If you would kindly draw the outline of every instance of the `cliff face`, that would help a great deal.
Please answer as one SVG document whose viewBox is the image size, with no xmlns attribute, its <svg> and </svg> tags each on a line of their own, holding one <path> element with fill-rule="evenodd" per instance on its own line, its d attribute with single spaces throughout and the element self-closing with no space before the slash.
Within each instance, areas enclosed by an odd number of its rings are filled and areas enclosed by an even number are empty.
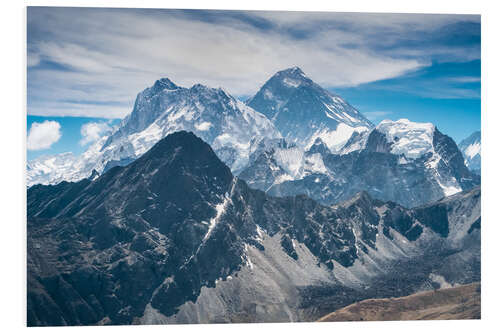
<svg viewBox="0 0 500 333">
<path fill-rule="evenodd" d="M 409 210 L 397 204 L 378 200 L 363 191 L 337 206 L 324 206 L 305 196 L 277 198 L 248 187 L 245 182 L 233 176 L 208 145 L 192 133 L 178 132 L 166 137 L 140 158 L 124 167 L 114 167 L 96 179 L 50 186 L 37 185 L 28 189 L 28 322 L 29 326 L 155 323 L 259 322 L 314 320 L 326 313 L 361 299 L 404 295 L 445 283 L 466 283 L 480 280 L 480 189 L 476 188 L 425 206 Z"/>
</svg>

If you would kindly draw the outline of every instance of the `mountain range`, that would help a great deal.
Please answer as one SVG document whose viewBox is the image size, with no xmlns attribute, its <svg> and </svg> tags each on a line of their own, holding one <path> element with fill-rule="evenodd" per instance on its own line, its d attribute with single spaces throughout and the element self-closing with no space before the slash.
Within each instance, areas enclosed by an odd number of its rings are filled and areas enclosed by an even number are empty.
<svg viewBox="0 0 500 333">
<path fill-rule="evenodd" d="M 266 138 L 270 139 L 282 137 L 265 116 L 255 111 L 222 89 L 216 89 L 197 84 L 189 88 L 179 87 L 166 77 L 155 82 L 153 86 L 139 93 L 132 111 L 111 135 L 101 138 L 79 157 L 67 154 L 39 158 L 28 162 L 27 173 L 27 186 L 38 184 L 56 184 L 62 181 L 77 181 L 90 176 L 94 170 L 101 174 L 116 165 L 125 165 L 141 156 L 157 142 L 168 134 L 181 130 L 192 131 L 211 145 L 222 160 L 234 170 L 242 169 L 246 164 L 252 148 L 252 140 Z"/>
<path fill-rule="evenodd" d="M 322 205 L 304 195 L 278 198 L 250 188 L 243 180 L 234 176 L 207 143 L 192 133 L 181 131 L 166 136 L 140 157 L 126 166 L 115 166 L 97 178 L 51 185 L 34 185 L 28 189 L 28 270 L 28 326 L 63 325 L 248 322 L 270 322 L 316 320 L 337 309 L 366 298 L 397 297 L 450 284 L 462 284 L 480 280 L 480 188 L 476 187 L 428 204 L 409 209 L 395 203 L 374 199 L 366 192 L 359 192 L 347 201 L 331 206 Z"/>
<path fill-rule="evenodd" d="M 79 157 L 70 153 L 40 157 L 27 163 L 27 185 L 44 184 L 56 184 L 62 181 L 76 181 L 106 172 L 114 166 L 128 164 L 141 156 L 163 137 L 180 130 L 191 131 L 211 145 L 218 157 L 237 175 L 252 187 L 276 196 L 305 194 L 325 204 L 341 202 L 363 189 L 375 198 L 394 201 L 409 207 L 432 201 L 478 185 L 481 178 L 467 170 L 461 155 L 452 139 L 440 133 L 433 124 L 412 122 L 407 120 L 383 121 L 376 127 L 357 110 L 341 98 L 315 83 L 297 66 L 275 73 L 245 105 L 221 88 L 216 89 L 197 84 L 189 88 L 180 87 L 167 78 L 157 80 L 154 85 L 138 94 L 132 111 L 109 136 L 104 136 Z"/>
<path fill-rule="evenodd" d="M 27 185 L 44 184 L 56 184 L 62 181 L 77 181 L 90 176 L 94 170 L 101 175 L 115 165 L 125 165 L 138 158 L 162 138 L 171 133 L 181 130 L 191 131 L 210 144 L 221 159 L 237 174 L 247 166 L 249 157 L 256 148 L 260 141 L 277 139 L 284 137 L 290 142 L 306 147 L 311 146 L 317 138 L 321 138 L 332 150 L 342 146 L 352 134 L 366 131 L 374 126 L 362 114 L 339 97 L 322 88 L 310 79 L 299 68 L 295 67 L 278 72 L 262 87 L 258 93 L 245 104 L 221 88 L 216 89 L 197 84 L 189 88 L 180 87 L 167 78 L 158 79 L 153 85 L 138 94 L 132 111 L 109 136 L 103 137 L 92 145 L 80 157 L 69 153 L 42 157 L 29 161 L 27 167 Z M 276 114 L 269 113 L 269 108 L 277 108 Z"/>
<path fill-rule="evenodd" d="M 223 89 L 196 84 L 187 89 L 164 77 L 138 94 L 132 112 L 108 135 L 102 137 L 78 157 L 70 153 L 40 157 L 27 164 L 27 317 L 29 326 L 312 321 L 357 302 L 377 298 L 391 299 L 434 289 L 480 281 L 481 215 L 480 132 L 458 144 L 431 123 L 416 123 L 407 119 L 385 120 L 375 126 L 345 100 L 313 82 L 298 66 L 277 72 L 245 104 Z"/>
<path fill-rule="evenodd" d="M 372 130 L 361 133 L 355 132 L 338 153 L 333 153 L 321 139 L 316 139 L 314 144 L 307 150 L 294 145 L 288 145 L 280 140 L 261 145 L 254 153 L 247 168 L 240 173 L 240 177 L 248 182 L 249 186 L 262 190 L 274 196 L 305 194 L 325 204 L 330 204 L 345 200 L 360 191 L 366 191 L 375 198 L 397 202 L 407 207 L 412 207 L 436 200 L 472 188 L 480 183 L 480 178 L 466 167 L 461 152 L 451 138 L 443 134 L 431 123 L 415 123 L 405 119 L 396 121 L 383 121 Z"/>
</svg>

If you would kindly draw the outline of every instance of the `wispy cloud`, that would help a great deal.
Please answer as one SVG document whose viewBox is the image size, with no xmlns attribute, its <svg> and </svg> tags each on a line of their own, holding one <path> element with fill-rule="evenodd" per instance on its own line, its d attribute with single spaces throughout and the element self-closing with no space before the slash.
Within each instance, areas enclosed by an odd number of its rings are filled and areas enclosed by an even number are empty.
<svg viewBox="0 0 500 333">
<path fill-rule="evenodd" d="M 387 91 L 399 94 L 416 96 L 425 98 L 440 99 L 479 99 L 481 95 L 481 79 L 480 75 L 481 67 L 480 61 L 474 61 L 462 63 L 449 63 L 435 64 L 431 67 L 418 70 L 396 78 L 365 84 L 357 88 L 363 88 L 371 90 L 383 91 Z"/>
<path fill-rule="evenodd" d="M 464 83 L 474 83 L 481 82 L 481 78 L 480 77 L 472 76 L 464 76 L 460 77 L 450 77 L 449 80 L 453 82 Z"/>
<path fill-rule="evenodd" d="M 393 113 L 390 111 L 368 111 L 363 113 L 368 119 L 372 121 L 379 120 Z"/>
<path fill-rule="evenodd" d="M 222 86 L 235 95 L 252 95 L 273 72 L 298 64 L 314 81 L 329 87 L 353 86 L 400 76 L 428 65 L 433 61 L 460 60 L 478 58 L 477 48 L 474 29 L 465 30 L 465 35 L 471 37 L 459 43 L 448 40 L 460 31 L 463 24 L 479 25 L 479 16 L 329 13 L 150 10 L 70 8 L 38 8 L 30 7 L 28 13 L 28 113 L 35 115 L 57 115 L 120 118 L 130 112 L 137 93 L 160 77 L 168 77 L 180 85 L 189 86 L 199 82 L 214 87 Z"/>
</svg>

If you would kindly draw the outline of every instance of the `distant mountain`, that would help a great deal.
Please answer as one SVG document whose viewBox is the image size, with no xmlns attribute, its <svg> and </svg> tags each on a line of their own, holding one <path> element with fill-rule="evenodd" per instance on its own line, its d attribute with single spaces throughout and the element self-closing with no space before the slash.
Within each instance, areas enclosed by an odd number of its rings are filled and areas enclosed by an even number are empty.
<svg viewBox="0 0 500 333">
<path fill-rule="evenodd" d="M 27 275 L 28 279 L 27 316 L 29 326 L 62 325 L 295 321 L 314 320 L 341 307 L 366 298 L 402 296 L 448 283 L 467 283 L 480 280 L 480 188 L 413 209 L 407 209 L 394 203 L 375 200 L 364 191 L 336 206 L 323 206 L 304 196 L 275 198 L 248 187 L 244 181 L 235 178 L 209 145 L 193 134 L 182 131 L 168 135 L 140 157 L 124 167 L 116 166 L 94 180 L 85 179 L 75 183 L 63 182 L 56 185 L 35 185 L 28 189 Z"/>
<path fill-rule="evenodd" d="M 94 169 L 100 174 L 116 165 L 126 165 L 143 154 L 162 138 L 171 133 L 181 130 L 191 131 L 210 144 L 216 153 L 235 173 L 247 164 L 252 140 L 280 138 L 280 134 L 266 117 L 250 108 L 221 89 L 216 89 L 197 84 L 188 89 L 178 86 L 168 79 L 157 80 L 154 85 L 138 94 L 133 110 L 110 136 L 101 139 L 80 156 L 65 154 L 40 158 L 28 162 L 27 179 L 28 187 L 37 183 L 48 184 L 55 184 L 63 180 L 70 181 L 77 181 L 90 176 Z"/>
<path fill-rule="evenodd" d="M 464 157 L 465 163 L 468 168 L 475 173 L 480 174 L 481 172 L 481 131 L 476 131 L 468 137 L 460 142 L 459 147 Z"/>
<path fill-rule="evenodd" d="M 262 190 L 273 196 L 282 196 L 304 194 L 324 204 L 331 204 L 345 200 L 360 191 L 366 191 L 375 198 L 394 201 L 407 207 L 413 207 L 472 188 L 480 183 L 480 179 L 466 168 L 461 154 L 453 140 L 440 132 L 431 123 L 416 123 L 403 119 L 396 121 L 383 121 L 375 128 L 368 132 L 354 133 L 336 155 L 319 139 L 307 150 L 296 147 L 266 145 L 268 149 L 256 149 L 254 153 L 261 155 L 251 157 L 249 166 L 238 175 L 248 182 L 249 186 Z"/>
<path fill-rule="evenodd" d="M 373 124 L 358 111 L 341 98 L 318 85 L 305 75 L 299 67 L 292 67 L 278 72 L 267 81 L 254 96 L 247 101 L 247 105 L 269 118 L 287 141 L 308 148 L 319 138 L 333 151 L 343 146 L 354 132 L 363 132 L 372 128 Z"/>
</svg>

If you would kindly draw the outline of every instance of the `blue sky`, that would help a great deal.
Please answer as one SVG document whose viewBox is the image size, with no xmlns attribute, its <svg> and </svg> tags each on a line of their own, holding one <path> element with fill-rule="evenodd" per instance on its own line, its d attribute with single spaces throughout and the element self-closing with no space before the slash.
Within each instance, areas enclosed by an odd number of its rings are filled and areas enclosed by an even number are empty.
<svg viewBox="0 0 500 333">
<path fill-rule="evenodd" d="M 223 88 L 241 98 L 254 94 L 265 81 L 277 71 L 292 66 L 298 66 L 315 81 L 343 97 L 376 123 L 383 119 L 407 118 L 413 121 L 434 122 L 441 131 L 459 141 L 481 127 L 480 17 L 476 15 L 369 14 L 312 12 L 214 11 L 29 7 L 28 12 L 28 104 L 28 131 L 33 123 L 38 124 L 28 140 L 28 159 L 68 151 L 79 154 L 131 111 L 136 94 L 161 77 L 168 77 L 177 84 L 188 86 L 198 83 Z"/>
<path fill-rule="evenodd" d="M 32 127 L 33 123 L 39 123 L 43 124 L 46 121 L 57 121 L 60 125 L 59 133 L 60 135 L 60 139 L 52 144 L 48 149 L 27 150 L 27 156 L 28 160 L 41 156 L 49 154 L 71 152 L 76 155 L 83 153 L 95 140 L 95 138 L 88 138 L 88 134 L 81 128 L 85 129 L 90 124 L 104 124 L 112 128 L 112 127 L 120 123 L 120 119 L 110 119 L 81 117 L 57 117 L 35 116 L 28 115 L 27 120 L 27 131 Z"/>
</svg>

